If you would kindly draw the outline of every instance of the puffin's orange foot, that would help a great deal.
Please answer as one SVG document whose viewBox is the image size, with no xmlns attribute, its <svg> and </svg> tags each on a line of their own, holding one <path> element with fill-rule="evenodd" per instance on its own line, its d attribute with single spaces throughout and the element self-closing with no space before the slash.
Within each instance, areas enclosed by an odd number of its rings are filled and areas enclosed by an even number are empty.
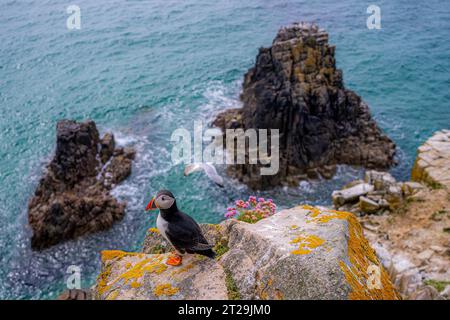
<svg viewBox="0 0 450 320">
<path fill-rule="evenodd" d="M 174 266 L 178 266 L 182 264 L 182 257 L 180 255 L 176 254 L 173 254 L 167 259 L 166 264 L 169 265 Z"/>
</svg>

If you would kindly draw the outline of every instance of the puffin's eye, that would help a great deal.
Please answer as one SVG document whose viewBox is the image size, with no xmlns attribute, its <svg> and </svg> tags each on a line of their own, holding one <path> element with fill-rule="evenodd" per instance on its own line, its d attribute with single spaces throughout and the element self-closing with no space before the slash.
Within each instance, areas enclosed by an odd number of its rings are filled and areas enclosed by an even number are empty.
<svg viewBox="0 0 450 320">
<path fill-rule="evenodd" d="M 165 197 L 162 197 L 162 200 L 165 201 L 166 200 Z"/>
</svg>

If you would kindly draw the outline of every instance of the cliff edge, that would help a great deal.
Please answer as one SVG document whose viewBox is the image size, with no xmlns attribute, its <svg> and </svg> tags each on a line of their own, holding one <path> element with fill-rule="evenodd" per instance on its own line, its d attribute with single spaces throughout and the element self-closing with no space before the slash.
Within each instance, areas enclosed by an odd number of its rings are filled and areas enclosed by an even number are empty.
<svg viewBox="0 0 450 320">
<path fill-rule="evenodd" d="M 144 243 L 143 252 L 129 253 L 118 251 L 102 251 L 102 271 L 93 292 L 96 299 L 300 299 L 400 299 L 377 257 L 362 233 L 362 229 L 356 217 L 350 213 L 305 206 L 301 206 L 290 209 L 281 211 L 270 217 L 251 224 L 234 220 L 228 220 L 218 225 L 202 225 L 203 232 L 210 242 L 214 243 L 218 258 L 213 260 L 195 255 L 187 256 L 180 267 L 169 266 L 164 263 L 169 246 L 155 228 L 149 230 Z"/>
</svg>

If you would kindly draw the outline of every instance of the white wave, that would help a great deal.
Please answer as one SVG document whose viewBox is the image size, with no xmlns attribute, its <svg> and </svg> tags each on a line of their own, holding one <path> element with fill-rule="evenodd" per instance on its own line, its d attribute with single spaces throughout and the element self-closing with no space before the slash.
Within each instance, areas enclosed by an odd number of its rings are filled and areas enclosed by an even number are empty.
<svg viewBox="0 0 450 320">
<path fill-rule="evenodd" d="M 221 82 L 212 82 L 206 89 L 203 95 L 207 102 L 200 106 L 199 110 L 202 115 L 206 116 L 206 121 L 211 122 L 216 114 L 220 111 L 233 108 L 242 108 L 242 103 L 239 98 L 239 94 L 241 86 L 242 81 L 237 81 L 231 85 L 227 86 Z"/>
<path fill-rule="evenodd" d="M 123 147 L 132 145 L 138 142 L 139 142 L 139 138 L 136 137 L 132 135 L 127 135 L 119 131 L 117 132 L 115 132 L 114 135 L 115 141 L 117 145 Z"/>
</svg>

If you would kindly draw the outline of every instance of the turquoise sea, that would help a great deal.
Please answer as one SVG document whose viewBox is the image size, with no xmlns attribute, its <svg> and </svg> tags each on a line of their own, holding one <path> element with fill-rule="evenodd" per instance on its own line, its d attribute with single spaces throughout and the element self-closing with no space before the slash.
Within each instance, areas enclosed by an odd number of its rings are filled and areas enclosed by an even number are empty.
<svg viewBox="0 0 450 320">
<path fill-rule="evenodd" d="M 345 85 L 354 90 L 366 100 L 379 124 L 398 145 L 399 165 L 391 170 L 398 179 L 408 179 L 416 148 L 434 131 L 450 127 L 450 3 L 445 1 L 371 0 L 270 1 L 266 0 L 176 0 L 74 0 L 69 2 L 60 0 L 3 0 L 0 5 L 0 299 L 52 298 L 64 288 L 67 266 L 81 266 L 83 286 L 92 285 L 99 268 L 99 251 L 103 249 L 137 250 L 141 244 L 147 228 L 153 226 L 155 217 L 142 210 L 151 195 L 161 188 L 169 188 L 178 197 L 181 208 L 201 222 L 219 222 L 231 200 L 251 194 L 244 186 L 228 179 L 224 190 L 216 188 L 201 174 L 183 178 L 181 166 L 173 166 L 170 160 L 171 144 L 169 139 L 173 130 L 182 127 L 192 130 L 194 120 L 208 121 L 221 109 L 240 106 L 238 98 L 243 74 L 252 66 L 259 46 L 269 46 L 279 27 L 294 21 L 315 21 L 330 33 L 330 42 L 337 46 L 337 64 L 344 72 Z M 55 123 L 61 118 L 94 119 L 102 132 L 113 131 L 120 144 L 134 146 L 138 152 L 131 177 L 113 191 L 116 196 L 129 202 L 126 217 L 111 230 L 59 245 L 42 252 L 32 252 L 29 245 L 30 229 L 27 224 L 27 204 L 55 147 Z M 270 195 L 282 208 L 299 203 L 327 204 L 332 190 L 361 173 L 358 169 L 341 167 L 334 180 L 300 184 L 298 188 L 277 189 L 262 196 Z M 71 3 L 81 8 L 81 30 L 66 29 L 66 8 Z M 367 30 L 367 6 L 375 4 L 381 7 L 381 30 Z"/>
</svg>

